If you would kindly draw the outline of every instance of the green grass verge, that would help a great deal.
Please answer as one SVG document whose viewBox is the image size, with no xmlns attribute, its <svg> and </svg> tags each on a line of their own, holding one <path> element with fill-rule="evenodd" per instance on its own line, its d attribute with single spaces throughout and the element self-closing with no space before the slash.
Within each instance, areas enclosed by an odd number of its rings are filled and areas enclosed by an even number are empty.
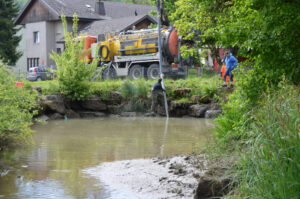
<svg viewBox="0 0 300 199">
<path fill-rule="evenodd" d="M 185 79 L 171 80 L 173 79 L 165 79 L 165 85 L 167 92 L 168 97 L 175 100 L 182 98 L 182 96 L 178 97 L 175 95 L 174 90 L 178 89 L 187 88 L 191 89 L 191 92 L 184 98 L 190 99 L 191 96 L 195 95 L 199 95 L 203 97 L 207 97 L 218 100 L 219 89 L 221 82 L 216 74 L 208 73 L 210 74 L 203 74 L 202 76 L 192 77 Z M 102 99 L 108 99 L 111 92 L 117 91 L 122 93 L 123 97 L 127 98 L 131 96 L 135 96 L 145 98 L 151 94 L 152 85 L 155 83 L 155 80 L 148 80 L 142 79 L 134 81 L 127 79 L 124 80 L 118 79 L 112 80 L 98 81 L 92 82 L 89 92 L 91 94 L 95 94 L 99 95 Z M 25 81 L 25 85 L 36 87 L 37 86 L 41 87 L 43 96 L 44 95 L 54 94 L 60 92 L 59 85 L 57 80 L 53 80 L 49 81 L 45 81 L 33 82 Z M 131 83 L 134 86 L 130 86 Z"/>
</svg>

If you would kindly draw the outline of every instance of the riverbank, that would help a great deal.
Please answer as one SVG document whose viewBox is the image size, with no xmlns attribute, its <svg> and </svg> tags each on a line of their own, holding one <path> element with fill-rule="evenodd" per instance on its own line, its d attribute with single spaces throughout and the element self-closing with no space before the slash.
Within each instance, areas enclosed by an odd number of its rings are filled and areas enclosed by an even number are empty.
<svg viewBox="0 0 300 199">
<path fill-rule="evenodd" d="M 151 97 L 151 91 L 154 81 L 146 80 L 141 79 L 136 81 L 120 80 L 97 82 L 93 82 L 89 91 L 90 97 L 82 99 L 73 99 L 60 93 L 57 81 L 41 82 L 26 82 L 25 85 L 31 86 L 40 92 L 39 112 L 39 116 L 46 115 L 46 119 L 80 118 L 91 117 L 101 117 L 109 115 L 130 116 L 140 115 L 149 116 L 156 116 L 152 114 L 149 114 L 152 100 Z M 196 78 L 191 78 L 183 80 L 165 80 L 165 84 L 167 92 L 168 106 L 168 112 L 171 117 L 185 117 L 187 116 L 201 118 L 213 118 L 222 113 L 219 103 L 226 95 L 224 91 L 220 89 L 220 81 L 217 75 L 213 74 L 209 74 Z M 158 99 L 159 105 L 156 109 L 156 115 L 161 116 L 165 116 L 165 112 L 163 99 Z"/>
<path fill-rule="evenodd" d="M 60 94 L 42 96 L 40 102 L 38 119 L 43 120 L 49 120 L 73 118 L 83 118 L 104 117 L 112 115 L 116 116 L 127 117 L 145 116 L 146 117 L 165 116 L 164 108 L 162 105 L 158 105 L 156 113 L 150 113 L 151 97 L 141 100 L 144 105 L 140 110 L 130 109 L 132 105 L 132 100 L 123 100 L 121 94 L 118 92 L 112 92 L 109 98 L 105 100 L 96 95 L 84 100 L 71 101 Z M 169 114 L 172 117 L 185 117 L 208 118 L 214 118 L 222 113 L 220 105 L 217 103 L 212 102 L 206 103 L 199 103 L 195 101 L 181 102 L 168 100 Z"/>
<path fill-rule="evenodd" d="M 213 197 L 218 197 L 222 196 L 230 191 L 229 185 L 232 181 L 232 174 L 226 173 L 232 165 L 234 157 L 227 159 L 220 159 L 212 161 L 206 159 L 205 155 L 185 155 L 183 156 L 175 156 L 167 158 L 137 159 L 102 163 L 98 166 L 83 170 L 84 173 L 97 179 L 115 194 L 111 197 L 126 195 L 130 195 L 133 198 L 152 199 L 150 198 L 179 199 L 187 199 L 194 198 L 199 199 Z"/>
</svg>

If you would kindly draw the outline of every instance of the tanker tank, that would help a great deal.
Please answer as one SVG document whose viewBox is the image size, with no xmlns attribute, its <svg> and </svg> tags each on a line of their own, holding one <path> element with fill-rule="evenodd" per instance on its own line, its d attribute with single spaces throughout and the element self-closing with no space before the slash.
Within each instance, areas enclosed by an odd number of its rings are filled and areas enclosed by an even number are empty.
<svg viewBox="0 0 300 199">
<path fill-rule="evenodd" d="M 157 29 L 148 29 L 150 30 L 129 31 L 125 33 L 121 33 L 115 36 L 109 36 L 102 42 L 98 43 L 99 47 L 98 54 L 102 61 L 113 61 L 115 56 L 123 56 L 138 55 L 149 54 L 158 52 L 158 33 Z M 161 29 L 162 41 L 162 50 L 165 57 L 169 62 L 174 62 L 174 58 L 176 59 L 178 56 L 178 37 L 176 29 Z"/>
<path fill-rule="evenodd" d="M 150 79 L 154 79 L 158 78 L 160 73 L 159 64 L 158 41 L 158 29 L 147 29 L 145 30 L 140 30 L 123 32 L 118 34 L 109 34 L 102 40 L 95 44 L 93 44 L 92 51 L 93 58 L 98 56 L 100 65 L 103 66 L 101 70 L 101 75 L 104 79 L 111 78 L 109 79 L 120 77 L 129 77 L 132 79 L 146 78 Z M 162 57 L 162 71 L 166 76 L 170 75 L 180 76 L 185 75 L 184 69 L 182 65 L 179 49 L 180 49 L 181 41 L 177 34 L 177 30 L 171 27 L 170 29 L 165 28 L 161 30 L 162 42 L 161 41 Z"/>
</svg>

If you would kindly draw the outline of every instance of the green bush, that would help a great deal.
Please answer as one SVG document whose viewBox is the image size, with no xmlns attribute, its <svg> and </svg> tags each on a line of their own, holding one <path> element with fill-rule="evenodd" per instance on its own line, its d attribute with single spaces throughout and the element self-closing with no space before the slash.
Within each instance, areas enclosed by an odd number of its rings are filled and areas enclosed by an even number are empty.
<svg viewBox="0 0 300 199">
<path fill-rule="evenodd" d="M 65 94 L 68 98 L 73 99 L 80 99 L 88 97 L 92 93 L 90 92 L 91 82 L 92 78 L 95 76 L 96 72 L 97 63 L 97 59 L 94 59 L 92 63 L 88 64 L 87 58 L 83 56 L 84 52 L 83 51 L 83 40 L 78 40 L 78 28 L 78 19 L 77 15 L 74 15 L 73 20 L 73 33 L 67 32 L 67 25 L 65 16 L 62 16 L 62 20 L 64 28 L 65 42 L 65 51 L 60 54 L 53 52 L 51 58 L 56 62 L 57 68 L 57 77 L 61 94 L 62 93 Z"/>
<path fill-rule="evenodd" d="M 234 92 L 227 97 L 222 103 L 223 116 L 222 115 L 216 119 L 217 123 L 215 132 L 217 136 L 225 141 L 238 140 L 246 138 L 249 136 L 246 132 L 248 131 L 250 125 L 253 120 L 253 114 L 257 109 L 258 104 L 262 99 L 262 94 L 271 84 L 266 77 L 265 72 L 261 68 L 257 68 L 247 69 L 240 65 L 235 72 L 235 88 Z"/>
<path fill-rule="evenodd" d="M 17 79 L 0 64 L 0 127 L 0 150 L 7 146 L 14 144 L 20 144 L 24 142 L 29 142 L 33 132 L 30 128 L 32 121 L 33 115 L 37 112 L 31 111 L 36 105 L 36 101 L 38 96 L 36 91 L 30 86 L 18 87 L 16 85 Z"/>
<path fill-rule="evenodd" d="M 290 86 L 285 83 L 282 83 L 279 91 L 271 89 L 264 97 L 264 99 L 260 104 L 258 110 L 254 115 L 255 119 L 251 126 L 249 133 L 252 138 L 248 142 L 250 143 L 249 152 L 241 156 L 243 157 L 238 174 L 240 181 L 240 195 L 244 198 L 299 198 L 300 188 L 300 112 L 300 89 L 294 86 Z"/>
<path fill-rule="evenodd" d="M 137 88 L 131 81 L 127 79 L 128 80 L 125 80 L 121 86 L 121 91 L 122 97 L 126 99 L 135 98 L 137 95 Z"/>
<path fill-rule="evenodd" d="M 216 120 L 216 127 L 215 132 L 218 138 L 226 142 L 230 142 L 233 140 L 239 140 L 247 136 L 244 131 L 247 131 L 247 126 L 251 120 L 252 107 L 248 105 L 246 98 L 242 94 L 240 87 L 237 87 L 233 94 L 229 95 L 227 101 L 221 103 L 222 107 L 223 115 L 219 116 Z"/>
<path fill-rule="evenodd" d="M 151 91 L 153 81 L 147 81 L 143 79 L 138 80 L 134 81 L 131 81 L 127 79 L 122 83 L 120 90 L 123 98 L 128 101 L 127 107 L 125 107 L 126 112 L 127 111 L 143 111 L 148 108 L 149 104 L 148 95 Z"/>
<path fill-rule="evenodd" d="M 138 81 L 136 81 L 136 82 L 137 93 L 136 94 L 138 98 L 146 99 L 148 95 L 148 93 L 151 89 L 151 84 L 150 87 L 148 83 L 147 85 L 147 81 L 143 79 L 142 79 Z"/>
</svg>

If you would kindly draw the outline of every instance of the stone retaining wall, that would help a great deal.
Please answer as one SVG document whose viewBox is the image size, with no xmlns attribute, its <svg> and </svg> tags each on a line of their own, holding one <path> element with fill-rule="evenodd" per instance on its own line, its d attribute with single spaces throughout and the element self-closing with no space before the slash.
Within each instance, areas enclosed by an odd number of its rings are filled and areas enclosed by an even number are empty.
<svg viewBox="0 0 300 199">
<path fill-rule="evenodd" d="M 143 102 L 143 109 L 138 112 L 129 109 L 136 103 L 122 98 L 121 93 L 117 92 L 111 92 L 109 99 L 101 99 L 101 96 L 94 95 L 85 100 L 72 101 L 67 99 L 61 94 L 54 94 L 41 97 L 39 115 L 40 119 L 47 120 L 51 120 L 67 118 L 76 118 L 99 117 L 103 117 L 109 115 L 117 115 L 125 117 L 140 116 L 165 116 L 165 107 L 158 105 L 156 114 L 150 113 L 151 98 L 143 99 L 139 100 Z M 169 113 L 170 117 L 185 117 L 208 118 L 213 118 L 222 113 L 221 108 L 217 103 L 203 103 L 195 96 L 191 102 L 179 102 L 168 100 Z"/>
</svg>

